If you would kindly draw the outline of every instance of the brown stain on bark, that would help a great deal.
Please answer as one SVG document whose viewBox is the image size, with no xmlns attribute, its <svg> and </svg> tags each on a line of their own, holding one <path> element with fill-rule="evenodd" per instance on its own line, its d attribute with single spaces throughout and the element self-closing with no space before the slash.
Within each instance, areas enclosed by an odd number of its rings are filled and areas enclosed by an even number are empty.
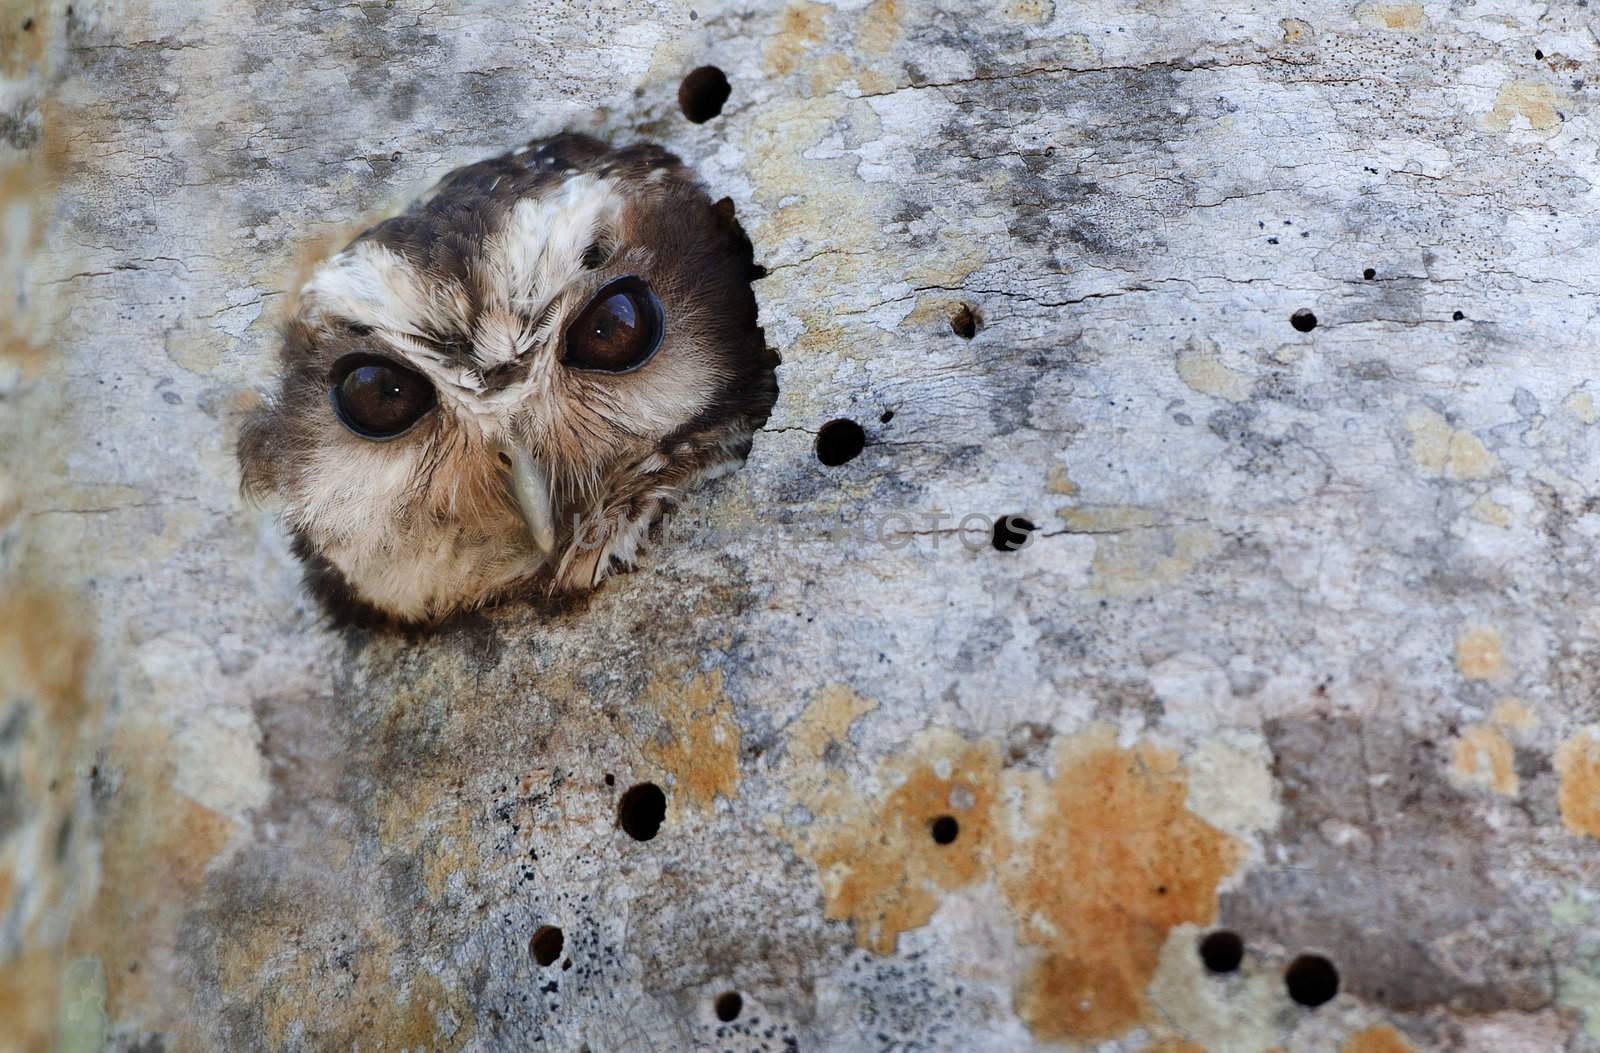
<svg viewBox="0 0 1600 1053">
<path fill-rule="evenodd" d="M 1558 803 L 1563 824 L 1572 832 L 1600 839 L 1600 727 L 1589 727 L 1581 730 L 1561 744 L 1556 753 L 1554 765 L 1559 779 Z"/>
<path fill-rule="evenodd" d="M 850 921 L 858 944 L 881 954 L 893 953 L 899 934 L 927 924 L 946 892 L 993 880 L 1017 921 L 1019 942 L 1039 952 L 1014 991 L 1017 1012 L 1041 1040 L 1100 1039 L 1123 1035 L 1146 1018 L 1145 990 L 1155 973 L 1169 929 L 1184 923 L 1207 925 L 1215 915 L 1218 885 L 1243 856 L 1239 844 L 1187 810 L 1187 778 L 1173 753 L 1149 744 L 1120 748 L 1111 729 L 1100 727 L 1058 743 L 1054 782 L 1035 772 L 1003 768 L 1001 747 L 987 740 L 969 741 L 945 729 L 917 735 L 906 752 L 879 763 L 873 781 L 882 789 L 864 799 L 843 776 L 813 780 L 795 800 L 815 814 L 811 826 L 789 839 L 816 864 L 828 919 Z M 932 822 L 944 814 L 957 819 L 960 833 L 943 846 L 932 837 Z M 850 707 L 831 740 L 869 707 Z"/>
<path fill-rule="evenodd" d="M 448 987 L 434 974 L 419 970 L 397 975 L 396 963 L 403 958 L 399 941 L 389 929 L 361 925 L 358 946 L 346 975 L 353 978 L 351 985 L 329 984 L 322 950 L 302 945 L 298 925 L 287 918 L 273 917 L 244 939 L 233 941 L 223 950 L 221 980 L 224 991 L 248 993 L 259 1010 L 268 1048 L 284 1048 L 299 1031 L 307 1048 L 353 1050 L 426 1050 L 432 1053 L 458 1053 L 476 1030 L 468 1000 L 463 990 Z"/>
<path fill-rule="evenodd" d="M 1022 835 L 1001 872 L 1001 886 L 1021 924 L 1020 941 L 1040 947 L 1042 955 L 1024 975 L 1017 993 L 1017 1010 L 1038 1038 L 1113 1038 L 1136 1025 L 1146 1016 L 1145 989 L 1155 972 L 1168 931 L 1179 923 L 1208 924 L 1215 915 L 1217 887 L 1241 858 L 1239 844 L 1186 810 L 1187 779 L 1174 754 L 1149 744 L 1120 749 L 1111 730 L 1102 728 L 1063 742 L 1056 752 L 1057 781 L 1032 786 Z"/>
<path fill-rule="evenodd" d="M 662 674 L 651 681 L 640 696 L 640 705 L 658 714 L 662 722 L 657 734 L 643 745 L 644 754 L 673 778 L 672 808 L 687 803 L 699 809 L 709 809 L 719 795 L 731 801 L 738 795 L 740 732 L 724 690 L 721 670 L 714 670 L 707 674 L 697 672 L 684 679 L 681 673 Z"/>
<path fill-rule="evenodd" d="M 1341 1048 L 1341 1053 L 1415 1053 L 1413 1047 L 1407 1042 L 1390 1026 L 1374 1026 L 1350 1036 Z"/>
<path fill-rule="evenodd" d="M 773 76 L 784 76 L 794 71 L 807 51 L 823 38 L 827 8 L 822 5 L 799 0 L 787 6 L 780 19 L 778 31 L 767 43 L 764 54 L 766 71 Z"/>
<path fill-rule="evenodd" d="M 916 755 L 887 762 L 879 777 L 896 787 L 875 808 L 834 830 L 814 846 L 813 857 L 826 898 L 825 917 L 852 922 L 858 944 L 881 954 L 893 953 L 899 933 L 925 925 L 939 905 L 940 893 L 970 884 L 984 873 L 1000 767 L 1000 750 L 990 742 L 968 743 L 946 731 L 922 736 Z M 949 844 L 940 844 L 933 837 L 934 820 L 948 816 L 958 824 L 958 834 Z"/>
<path fill-rule="evenodd" d="M 221 852 L 233 830 L 233 821 L 187 797 L 173 785 L 172 748 L 167 730 L 143 722 L 118 726 L 101 766 L 115 772 L 120 787 L 104 810 L 100 849 L 101 871 L 97 896 L 86 915 L 75 928 L 70 945 L 74 953 L 99 957 L 105 969 L 107 1011 L 110 1019 L 134 1018 L 165 1003 L 154 963 L 175 953 L 176 931 L 190 905 L 201 896 L 206 866 Z M 183 1016 L 175 1006 L 169 1024 Z"/>
<path fill-rule="evenodd" d="M 81 617 L 70 602 L 56 592 L 8 582 L 0 596 L 0 709 L 21 731 L 0 754 L 0 786 L 23 818 L 0 838 L 0 917 L 21 921 L 23 952 L 0 964 L 0 1027 L 19 1050 L 40 1051 L 52 1048 L 64 955 L 59 945 L 46 945 L 38 926 L 50 914 L 71 916 L 78 909 L 71 892 L 80 838 L 71 834 L 79 791 L 75 769 L 81 761 L 83 735 L 95 717 L 86 686 L 92 651 Z"/>
</svg>

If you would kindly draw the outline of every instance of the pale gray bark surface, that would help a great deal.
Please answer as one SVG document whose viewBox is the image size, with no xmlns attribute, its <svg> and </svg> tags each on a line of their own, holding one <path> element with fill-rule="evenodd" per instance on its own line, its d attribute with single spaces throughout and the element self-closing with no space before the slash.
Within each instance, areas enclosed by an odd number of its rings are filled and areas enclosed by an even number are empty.
<svg viewBox="0 0 1600 1053">
<path fill-rule="evenodd" d="M 1600 799 L 1596 317 L 1595 17 L 1581 4 L 1303 3 L 1205 8 L 1168 3 L 524 4 L 90 1 L 3 4 L 4 355 L 1 359 L 0 1019 L 3 1049 L 900 1050 L 1335 1051 L 1600 1049 L 1600 946 L 1593 937 Z M 268 381 L 277 312 L 307 264 L 456 165 L 564 127 L 668 144 L 732 198 L 771 275 L 757 286 L 769 339 L 784 352 L 779 403 L 745 470 L 691 500 L 641 567 L 562 616 L 508 606 L 419 641 L 328 629 L 305 597 L 273 512 L 240 501 L 232 447 L 240 414 Z M 679 79 L 706 62 L 725 69 L 734 90 L 721 116 L 696 127 L 678 113 Z M 1290 1001 L 1282 971 L 1307 951 L 1340 969 L 1340 996 L 1313 1012 Z M 647 780 L 670 799 L 661 835 L 638 843 L 615 826 L 621 791 Z M 1041 528 L 1019 553 L 954 529 L 965 516 L 1024 515 Z M 819 465 L 813 439 L 837 416 L 866 427 L 866 452 L 837 469 Z M 1237 975 L 1207 976 L 1194 941 L 1221 926 L 1248 945 Z M 553 923 L 566 941 L 553 967 L 530 958 L 529 937 Z M 962 820 L 953 845 L 933 845 L 927 823 L 944 812 Z M 732 1025 L 716 1020 L 714 997 L 732 989 L 745 1003 Z M 964 305 L 982 321 L 971 340 L 950 326 Z"/>
</svg>

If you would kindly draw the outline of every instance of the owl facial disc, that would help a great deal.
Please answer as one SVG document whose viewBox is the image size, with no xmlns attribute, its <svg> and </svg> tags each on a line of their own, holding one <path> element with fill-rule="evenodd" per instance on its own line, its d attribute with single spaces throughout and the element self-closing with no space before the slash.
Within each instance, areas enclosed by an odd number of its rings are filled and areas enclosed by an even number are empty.
<svg viewBox="0 0 1600 1053">
<path fill-rule="evenodd" d="M 342 621 L 426 624 L 505 598 L 583 591 L 636 562 L 654 524 L 692 488 L 743 463 L 776 398 L 777 353 L 766 346 L 751 282 L 763 274 L 728 199 L 713 203 L 696 177 L 671 152 L 644 144 L 615 149 L 591 137 L 563 134 L 451 172 L 407 210 L 372 227 L 313 271 L 284 326 L 276 392 L 246 420 L 237 447 L 246 494 L 278 500 L 313 594 Z"/>
</svg>

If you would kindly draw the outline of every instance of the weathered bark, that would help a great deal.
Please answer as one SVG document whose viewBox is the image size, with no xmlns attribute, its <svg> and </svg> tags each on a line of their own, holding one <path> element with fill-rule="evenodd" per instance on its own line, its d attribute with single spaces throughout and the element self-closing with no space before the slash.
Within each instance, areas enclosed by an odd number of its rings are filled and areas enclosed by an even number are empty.
<svg viewBox="0 0 1600 1053">
<path fill-rule="evenodd" d="M 0 1047 L 10 1049 L 1015 1050 L 1048 1044 L 1126 1051 L 1600 1050 L 1600 962 L 1592 935 L 1600 812 L 1595 334 L 1597 164 L 1591 14 L 1576 5 L 1381 3 L 1199 8 L 1150 2 L 814 5 L 351 3 L 8 0 L 0 9 L 4 61 L 0 535 Z M 508 606 L 418 640 L 330 630 L 309 605 L 272 513 L 241 502 L 231 448 L 239 416 L 268 377 L 276 311 L 308 262 L 451 167 L 564 126 L 667 143 L 732 198 L 771 275 L 759 285 L 764 323 L 784 355 L 779 406 L 745 470 L 693 499 L 643 566 L 562 615 Z M 726 70 L 733 92 L 720 117 L 691 125 L 678 110 L 680 78 L 704 63 Z M 1305 952 L 1332 960 L 1341 994 L 1315 1011 L 1291 1002 L 1284 970 Z M 643 843 L 617 827 L 621 793 L 646 781 L 666 790 L 666 824 Z M 838 468 L 818 463 L 816 433 L 839 416 L 866 427 L 866 451 Z M 1208 976 L 1195 941 L 1220 927 L 1245 940 L 1237 974 Z M 1039 527 L 1019 552 L 957 527 L 1010 513 Z M 529 941 L 546 924 L 563 930 L 560 957 L 541 966 Z M 737 1020 L 716 1019 L 723 991 L 743 995 Z"/>
</svg>

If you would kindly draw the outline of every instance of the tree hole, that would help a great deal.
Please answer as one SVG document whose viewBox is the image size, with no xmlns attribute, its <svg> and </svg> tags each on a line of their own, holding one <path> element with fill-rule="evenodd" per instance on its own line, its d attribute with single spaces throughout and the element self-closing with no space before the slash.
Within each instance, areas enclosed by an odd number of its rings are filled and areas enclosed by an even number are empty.
<svg viewBox="0 0 1600 1053">
<path fill-rule="evenodd" d="M 886 424 L 892 421 L 895 416 L 895 411 L 891 409 L 886 409 L 881 413 L 879 418 L 880 422 Z"/>
<path fill-rule="evenodd" d="M 1452 319 L 1455 321 L 1461 321 L 1465 319 L 1465 314 L 1461 311 L 1458 310 L 1453 312 Z"/>
<path fill-rule="evenodd" d="M 731 94 L 731 87 L 724 73 L 717 67 L 708 65 L 697 68 L 688 74 L 681 83 L 678 94 L 678 100 L 684 116 L 693 123 L 702 124 L 718 116 Z"/>
<path fill-rule="evenodd" d="M 959 822 L 952 816 L 944 815 L 936 818 L 931 822 L 930 829 L 932 838 L 938 845 L 947 845 L 953 843 L 959 835 Z"/>
<path fill-rule="evenodd" d="M 1318 323 L 1316 316 L 1310 309 L 1302 308 L 1292 313 L 1290 317 L 1291 326 L 1299 332 L 1306 333 L 1315 329 Z"/>
<path fill-rule="evenodd" d="M 535 931 L 530 941 L 530 953 L 539 966 L 547 967 L 553 964 L 560 958 L 564 945 L 564 934 L 560 927 L 546 924 Z"/>
<path fill-rule="evenodd" d="M 1363 278 L 1366 280 L 1374 280 L 1376 276 L 1376 269 L 1368 267 L 1363 272 Z"/>
<path fill-rule="evenodd" d="M 1237 971 L 1241 967 L 1244 951 L 1244 943 L 1239 935 L 1230 931 L 1217 931 L 1208 934 L 1201 939 L 1198 948 L 1199 954 L 1206 969 L 1210 972 L 1218 974 L 1225 974 Z"/>
<path fill-rule="evenodd" d="M 962 338 L 970 340 L 976 335 L 981 323 L 981 319 L 977 312 L 969 305 L 964 304 L 952 315 L 950 324 L 953 332 Z"/>
<path fill-rule="evenodd" d="M 845 464 L 859 455 L 865 447 L 865 433 L 861 426 L 853 420 L 842 418 L 825 423 L 816 436 L 816 456 L 821 463 L 829 467 Z"/>
<path fill-rule="evenodd" d="M 727 991 L 717 996 L 714 1002 L 714 1010 L 718 1019 L 723 1022 L 731 1022 L 737 1019 L 742 1011 L 743 1003 L 742 995 L 735 991 Z"/>
<path fill-rule="evenodd" d="M 1002 516 L 994 522 L 992 533 L 992 546 L 996 551 L 1007 552 L 1016 551 L 1026 547 L 1031 538 L 1031 533 L 1038 528 L 1031 520 L 1019 515 Z"/>
<path fill-rule="evenodd" d="M 1291 999 L 1300 1005 L 1312 1008 L 1325 1004 L 1337 995 L 1340 982 L 1339 974 L 1333 963 L 1321 955 L 1308 954 L 1297 957 L 1289 966 L 1285 973 L 1285 983 Z"/>
<path fill-rule="evenodd" d="M 649 841 L 656 836 L 665 817 L 666 800 L 664 792 L 654 783 L 639 783 L 625 791 L 619 803 L 618 814 L 618 823 L 629 836 L 638 841 Z"/>
</svg>

